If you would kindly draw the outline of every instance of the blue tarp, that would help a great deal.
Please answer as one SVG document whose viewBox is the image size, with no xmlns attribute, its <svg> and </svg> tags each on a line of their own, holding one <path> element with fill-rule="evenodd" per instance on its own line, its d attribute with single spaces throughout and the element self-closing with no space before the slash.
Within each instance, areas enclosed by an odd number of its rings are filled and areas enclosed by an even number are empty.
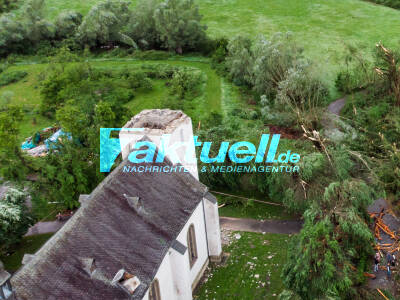
<svg viewBox="0 0 400 300">
<path fill-rule="evenodd" d="M 53 134 L 53 135 L 44 141 L 45 147 L 46 145 L 47 150 L 56 148 L 55 147 L 55 145 L 60 137 L 67 137 L 71 141 L 72 137 L 70 133 L 66 133 L 61 129 L 57 131 Z M 28 139 L 21 145 L 21 149 L 26 150 L 32 149 L 38 146 L 37 144 L 40 140 L 40 134 L 36 132 L 35 136 Z M 48 129 L 49 128 L 46 128 L 41 131 Z"/>
<path fill-rule="evenodd" d="M 24 150 L 28 150 L 36 147 L 36 146 L 32 141 L 31 139 L 30 139 L 26 141 L 21 145 L 21 149 Z"/>
<path fill-rule="evenodd" d="M 67 137 L 70 141 L 72 138 L 72 137 L 70 133 L 66 133 L 61 129 L 56 132 L 49 138 L 44 141 L 44 145 L 45 143 L 47 150 L 56 148 L 55 145 L 60 137 Z"/>
</svg>

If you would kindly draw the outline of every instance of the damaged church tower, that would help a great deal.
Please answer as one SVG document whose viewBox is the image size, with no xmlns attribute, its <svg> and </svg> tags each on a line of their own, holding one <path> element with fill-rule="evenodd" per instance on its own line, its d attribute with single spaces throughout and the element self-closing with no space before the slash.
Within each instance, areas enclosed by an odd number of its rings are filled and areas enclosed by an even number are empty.
<svg viewBox="0 0 400 300">
<path fill-rule="evenodd" d="M 164 146 L 162 136 L 166 134 L 170 136 L 167 146 L 176 143 L 182 143 L 180 147 L 177 147 L 175 152 L 179 158 L 180 164 L 186 168 L 194 178 L 199 179 L 192 124 L 191 118 L 181 111 L 166 109 L 154 109 L 150 110 L 144 110 L 128 121 L 120 132 L 119 137 L 121 145 L 123 159 L 126 159 L 131 152 L 135 147 L 136 142 L 146 139 L 150 139 L 159 149 Z M 221 259 L 222 251 L 218 207 L 217 202 L 208 200 L 207 197 L 203 199 L 207 239 L 210 261 L 218 263 Z M 139 129 L 142 131 L 122 130 L 125 129 Z M 173 158 L 166 155 L 173 163 Z"/>
<path fill-rule="evenodd" d="M 134 148 L 136 143 L 147 137 L 157 146 L 158 150 L 163 149 L 171 145 L 176 145 L 173 152 L 178 157 L 173 157 L 166 152 L 166 156 L 170 159 L 172 163 L 176 164 L 176 159 L 178 159 L 180 164 L 186 168 L 197 180 L 198 178 L 198 173 L 192 126 L 191 118 L 184 114 L 183 112 L 166 109 L 154 109 L 152 110 L 144 110 L 128 121 L 120 132 L 119 137 L 121 145 L 123 159 L 127 158 L 130 153 Z M 132 131 L 132 129 L 141 129 L 137 131 Z"/>
</svg>

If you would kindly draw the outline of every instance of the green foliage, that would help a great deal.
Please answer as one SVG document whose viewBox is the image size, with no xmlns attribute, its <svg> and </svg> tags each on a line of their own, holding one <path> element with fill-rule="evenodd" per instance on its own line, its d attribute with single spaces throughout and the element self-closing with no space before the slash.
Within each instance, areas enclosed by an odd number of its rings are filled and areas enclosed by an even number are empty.
<svg viewBox="0 0 400 300">
<path fill-rule="evenodd" d="M 77 201 L 79 194 L 90 192 L 103 178 L 103 174 L 96 172 L 99 168 L 99 132 L 101 127 L 117 127 L 126 122 L 131 115 L 123 105 L 133 99 L 133 88 L 149 88 L 149 79 L 143 71 L 125 69 L 116 71 L 93 69 L 88 63 L 74 63 L 65 66 L 61 64 L 54 64 L 48 72 L 47 77 L 44 81 L 42 92 L 45 98 L 46 106 L 42 108 L 44 113 L 48 112 L 54 115 L 64 131 L 72 133 L 73 141 L 65 141 L 60 144 L 45 158 L 41 178 L 36 189 L 41 192 L 46 198 L 56 202 L 62 200 L 64 207 L 73 208 L 79 205 Z"/>
<path fill-rule="evenodd" d="M 80 13 L 73 11 L 67 11 L 59 14 L 55 22 L 56 30 L 56 38 L 61 39 L 71 37 L 76 34 L 77 29 L 81 23 L 82 21 L 82 16 Z"/>
<path fill-rule="evenodd" d="M 27 76 L 27 72 L 23 71 L 12 71 L 14 72 L 9 72 L 1 74 L 0 77 L 0 87 L 3 86 L 20 81 L 21 80 Z"/>
<path fill-rule="evenodd" d="M 262 36 L 258 38 L 254 46 L 254 75 L 252 82 L 254 88 L 260 95 L 264 94 L 268 96 L 275 96 L 280 83 L 284 80 L 287 75 L 288 71 L 296 66 L 302 58 L 302 50 L 294 40 L 291 33 L 281 34 L 280 33 L 273 35 L 269 40 Z"/>
<path fill-rule="evenodd" d="M 4 107 L 0 112 L 0 174 L 3 178 L 10 179 L 24 179 L 28 170 L 31 168 L 29 160 L 22 153 L 20 148 L 19 131 L 19 124 L 23 118 L 23 113 L 21 108 L 17 106 L 10 106 L 12 105 Z"/>
<path fill-rule="evenodd" d="M 355 292 L 352 288 L 353 284 L 357 282 L 357 274 L 349 268 L 356 262 L 372 253 L 373 236 L 366 223 L 367 218 L 364 212 L 367 205 L 373 201 L 373 194 L 368 185 L 361 181 L 355 180 L 348 180 L 341 182 L 333 182 L 326 188 L 324 194 L 321 198 L 319 205 L 314 205 L 304 213 L 305 223 L 299 236 L 294 237 L 289 248 L 288 261 L 284 268 L 282 275 L 285 285 L 293 291 L 303 299 L 316 299 L 322 296 L 335 297 L 342 299 L 353 296 Z"/>
<path fill-rule="evenodd" d="M 308 110 L 326 103 L 329 93 L 327 87 L 318 79 L 314 76 L 309 64 L 298 64 L 294 67 L 287 70 L 286 76 L 278 85 L 278 92 L 276 97 L 276 101 L 280 102 L 296 108 L 296 110 L 304 111 Z"/>
<path fill-rule="evenodd" d="M 199 13 L 197 5 L 195 5 L 194 0 L 167 0 L 160 4 L 155 11 L 154 16 L 156 27 L 163 45 L 167 49 L 175 51 L 180 54 L 184 51 L 196 49 L 196 46 L 206 38 L 205 32 L 206 26 L 201 24 L 201 16 Z"/>
<path fill-rule="evenodd" d="M 147 51 L 135 51 L 132 56 L 137 59 L 142 60 L 166 60 L 170 58 L 174 55 L 173 53 L 164 51 L 156 50 L 149 50 Z"/>
<path fill-rule="evenodd" d="M 30 225 L 32 225 L 33 221 L 30 217 L 25 204 L 26 194 L 21 191 L 14 188 L 9 188 L 7 192 L 4 197 L 0 201 L 0 254 L 4 254 L 11 246 L 19 242 L 24 234 L 26 233 Z"/>
<path fill-rule="evenodd" d="M 367 87 L 364 92 L 357 93 L 348 98 L 347 103 L 343 111 L 347 120 L 351 120 L 351 125 L 359 130 L 354 138 L 349 138 L 345 141 L 353 150 L 364 154 L 364 159 L 375 174 L 379 178 L 381 186 L 385 189 L 389 196 L 395 199 L 400 195 L 398 189 L 400 181 L 400 152 L 397 145 L 400 129 L 400 109 L 398 105 L 400 97 L 400 86 L 399 57 L 398 53 L 378 44 L 375 61 L 367 65 L 372 66 L 376 66 L 369 71 L 365 86 Z M 356 69 L 351 75 L 351 77 L 356 76 Z"/>
<path fill-rule="evenodd" d="M 99 181 L 96 172 L 97 168 L 93 168 L 92 164 L 94 157 L 91 149 L 78 146 L 66 140 L 63 144 L 58 146 L 56 151 L 52 151 L 45 158 L 40 179 L 36 184 L 36 190 L 46 197 L 47 201 L 62 202 L 65 208 L 73 209 L 79 206 L 78 198 L 80 194 L 89 193 L 96 186 Z"/>
<path fill-rule="evenodd" d="M 315 177 L 321 176 L 326 167 L 327 160 L 325 155 L 319 152 L 315 152 L 313 153 L 307 154 L 302 157 L 300 165 L 300 175 L 301 179 L 307 182 L 309 182 Z"/>
<path fill-rule="evenodd" d="M 91 47 L 115 43 L 119 43 L 134 47 L 136 47 L 135 42 L 129 37 L 123 33 L 125 25 L 126 25 L 130 17 L 129 3 L 122 0 L 106 0 L 95 5 L 84 18 L 82 24 L 79 26 L 77 36 L 82 45 L 88 45 Z"/>
<path fill-rule="evenodd" d="M 23 14 L 22 19 L 24 24 L 27 31 L 27 36 L 25 37 L 35 45 L 41 41 L 53 38 L 55 33 L 55 28 L 53 24 L 48 21 L 44 19 L 44 8 L 45 0 L 30 0 L 25 3 L 23 10 Z"/>
<path fill-rule="evenodd" d="M 265 122 L 277 125 L 294 126 L 296 122 L 316 129 L 319 120 L 320 108 L 325 103 L 329 95 L 327 87 L 314 75 L 314 65 L 302 58 L 302 49 L 295 43 L 291 33 L 286 34 L 276 34 L 269 39 L 259 36 L 253 46 L 250 39 L 239 36 L 231 40 L 227 46 L 228 53 L 225 59 L 225 63 L 232 81 L 238 85 L 244 85 L 254 90 L 256 95 L 260 95 L 261 115 Z M 255 112 L 252 117 L 257 118 Z"/>
<path fill-rule="evenodd" d="M 251 41 L 249 38 L 241 36 L 237 36 L 230 41 L 227 46 L 228 55 L 226 58 L 226 64 L 229 71 L 229 75 L 231 79 L 235 84 L 240 85 L 250 85 L 252 79 L 253 56 L 251 50 Z"/>
<path fill-rule="evenodd" d="M 228 48 L 229 40 L 226 38 L 221 38 L 214 41 L 215 46 L 214 47 L 214 52 L 212 53 L 211 60 L 211 66 L 221 75 L 225 75 L 227 71 L 225 62 L 228 54 Z"/>
<path fill-rule="evenodd" d="M 127 71 L 126 74 L 126 78 L 129 83 L 129 86 L 134 89 L 138 89 L 141 88 L 144 90 L 149 91 L 153 89 L 153 85 L 151 80 L 144 71 Z"/>
<path fill-rule="evenodd" d="M 400 1 L 398 0 L 367 0 L 365 1 L 373 2 L 378 4 L 387 6 L 392 8 L 399 9 L 400 9 Z"/>
<path fill-rule="evenodd" d="M 347 94 L 356 91 L 361 90 L 365 88 L 374 83 L 377 79 L 376 74 L 373 70 L 373 66 L 371 62 L 367 57 L 361 50 L 360 48 L 352 45 L 346 45 L 345 48 L 346 52 L 344 60 L 345 62 L 345 68 L 338 73 L 335 82 L 336 88 L 340 91 Z"/>
<path fill-rule="evenodd" d="M 181 99 L 188 98 L 193 98 L 198 91 L 200 85 L 202 80 L 202 76 L 201 72 L 193 70 L 184 69 L 180 69 L 175 72 L 174 73 L 171 80 L 171 94 L 176 96 Z"/>
<path fill-rule="evenodd" d="M 17 0 L 0 0 L 0 14 L 7 12 L 8 12 L 13 9 L 17 7 Z"/>
<path fill-rule="evenodd" d="M 154 16 L 159 1 L 155 0 L 140 0 L 137 4 L 130 18 L 128 26 L 126 30 L 128 35 L 137 42 L 138 45 L 143 49 L 154 49 L 160 47 L 161 44 L 160 35 L 156 27 L 156 22 Z"/>
<path fill-rule="evenodd" d="M 9 13 L 7 14 L 0 15 L 0 56 L 3 56 L 13 51 L 22 51 L 24 47 L 27 34 L 27 31 L 23 23 L 19 20 L 18 20 L 14 14 Z"/>
</svg>

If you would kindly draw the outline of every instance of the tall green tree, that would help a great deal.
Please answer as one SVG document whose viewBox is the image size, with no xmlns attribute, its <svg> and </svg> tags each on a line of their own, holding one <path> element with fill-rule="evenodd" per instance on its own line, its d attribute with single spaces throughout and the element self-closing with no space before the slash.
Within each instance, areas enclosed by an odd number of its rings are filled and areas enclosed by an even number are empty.
<svg viewBox="0 0 400 300">
<path fill-rule="evenodd" d="M 202 17 L 199 13 L 198 7 L 193 0 L 167 0 L 160 4 L 156 10 L 154 15 L 156 27 L 164 47 L 174 51 L 180 54 L 187 49 L 193 49 L 202 42 L 203 42 L 206 37 L 205 31 L 207 27 L 201 24 Z"/>
<path fill-rule="evenodd" d="M 0 173 L 4 178 L 11 179 L 23 179 L 27 172 L 32 168 L 28 157 L 23 154 L 20 148 L 19 131 L 19 125 L 23 118 L 22 108 L 16 106 L 8 106 L 0 112 Z"/>
<path fill-rule="evenodd" d="M 110 43 L 120 43 L 135 47 L 136 47 L 136 44 L 128 35 L 124 34 L 124 28 L 128 22 L 131 14 L 129 7 L 129 2 L 120 0 L 106 0 L 95 5 L 84 18 L 82 24 L 79 26 L 77 36 L 80 41 L 83 45 L 88 45 L 92 47 L 100 45 L 104 45 Z"/>
<path fill-rule="evenodd" d="M 159 48 L 161 45 L 160 35 L 157 30 L 154 14 L 160 1 L 154 0 L 140 0 L 137 4 L 131 15 L 126 31 L 129 36 L 136 41 L 136 42 L 141 48 L 148 49 L 152 49 Z"/>
<path fill-rule="evenodd" d="M 26 38 L 27 34 L 26 28 L 22 22 L 16 18 L 15 14 L 8 13 L 0 16 L 0 56 L 4 56 L 9 53 L 13 51 L 19 51 L 23 50 L 25 44 L 24 42 Z"/>
<path fill-rule="evenodd" d="M 59 39 L 67 38 L 73 36 L 76 32 L 79 26 L 82 22 L 82 16 L 80 13 L 73 11 L 66 11 L 68 12 L 63 12 L 58 15 L 56 21 L 55 20 L 56 33 L 56 37 Z"/>
<path fill-rule="evenodd" d="M 22 237 L 27 231 L 33 220 L 30 216 L 26 206 L 25 205 L 26 194 L 18 189 L 13 188 L 9 188 L 7 192 L 4 197 L 0 199 L 0 254 L 4 254 L 10 247 L 20 241 Z"/>
<path fill-rule="evenodd" d="M 44 11 L 45 7 L 45 0 L 30 0 L 25 3 L 23 9 L 23 13 L 21 19 L 27 31 L 27 35 L 26 38 L 34 44 L 36 44 L 44 40 L 50 39 L 54 37 L 55 33 L 55 26 L 49 21 L 45 19 L 45 15 Z"/>
</svg>

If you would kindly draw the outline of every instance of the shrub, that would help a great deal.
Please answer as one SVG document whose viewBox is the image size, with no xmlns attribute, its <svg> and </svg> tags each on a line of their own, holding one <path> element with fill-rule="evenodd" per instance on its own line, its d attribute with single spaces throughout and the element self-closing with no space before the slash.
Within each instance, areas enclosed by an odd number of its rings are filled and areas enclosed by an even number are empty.
<svg viewBox="0 0 400 300">
<path fill-rule="evenodd" d="M 231 79 L 235 84 L 240 85 L 246 85 L 250 86 L 252 79 L 252 74 L 253 58 L 251 48 L 251 39 L 241 36 L 237 36 L 229 42 L 227 46 L 228 54 L 226 58 L 226 64 L 229 71 L 229 75 Z"/>
<path fill-rule="evenodd" d="M 190 97 L 194 97 L 199 87 L 202 78 L 201 73 L 202 72 L 190 70 L 185 69 L 182 69 L 175 71 L 171 80 L 171 94 L 177 96 L 182 99 Z"/>
<path fill-rule="evenodd" d="M 163 79 L 167 79 L 172 78 L 175 72 L 182 68 L 182 67 L 175 66 L 167 64 L 143 64 L 142 66 L 141 64 L 141 69 L 145 71 L 148 77 L 152 78 Z"/>
<path fill-rule="evenodd" d="M 7 70 L 8 66 L 8 64 L 4 63 L 5 64 L 0 64 L 0 74 Z"/>
<path fill-rule="evenodd" d="M 325 104 L 329 94 L 327 87 L 318 79 L 313 75 L 310 64 L 297 64 L 295 67 L 288 69 L 283 80 L 278 83 L 278 90 L 276 100 L 281 103 L 296 107 L 301 111 L 305 111 Z"/>
<path fill-rule="evenodd" d="M 227 68 L 225 62 L 226 62 L 226 58 L 228 54 L 228 48 L 229 40 L 225 38 L 221 38 L 214 41 L 213 40 L 215 47 L 214 51 L 211 56 L 211 64 L 212 68 L 216 69 L 218 74 L 223 75 L 227 72 Z"/>
<path fill-rule="evenodd" d="M 255 91 L 261 95 L 263 94 L 273 98 L 276 94 L 280 83 L 285 80 L 289 70 L 294 68 L 299 62 L 302 57 L 302 50 L 294 41 L 293 36 L 289 33 L 283 34 L 279 33 L 272 36 L 270 39 L 260 36 L 255 43 L 253 52 L 254 57 L 252 82 Z"/>
<path fill-rule="evenodd" d="M 10 72 L 4 73 L 0 75 L 0 87 L 3 86 L 20 81 L 21 80 L 26 77 L 28 73 L 24 71 L 14 71 Z"/>
<path fill-rule="evenodd" d="M 148 90 L 148 91 L 153 89 L 153 85 L 151 79 L 147 77 L 146 73 L 142 71 L 135 71 L 130 73 L 127 79 L 131 88 L 137 89 L 138 88 L 143 88 L 144 90 Z"/>
</svg>

